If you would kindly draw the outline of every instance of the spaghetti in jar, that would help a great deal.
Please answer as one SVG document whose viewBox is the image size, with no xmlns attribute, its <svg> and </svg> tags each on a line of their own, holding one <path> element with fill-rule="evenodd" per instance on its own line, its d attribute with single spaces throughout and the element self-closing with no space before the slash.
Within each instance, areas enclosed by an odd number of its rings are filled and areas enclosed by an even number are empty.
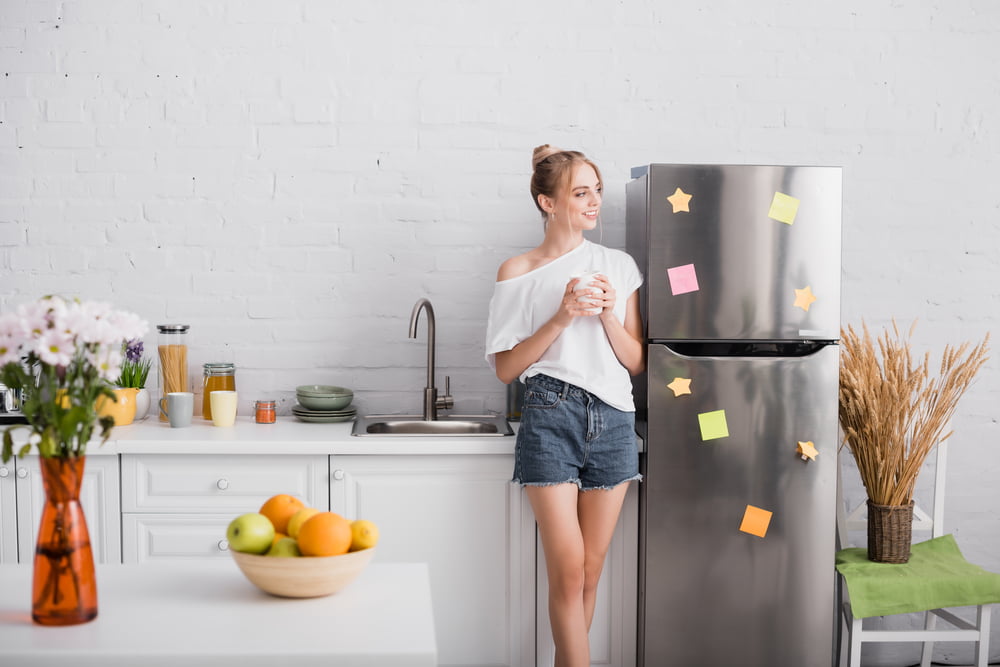
<svg viewBox="0 0 1000 667">
<path fill-rule="evenodd" d="M 188 337 L 189 325 L 170 324 L 157 326 L 158 334 L 158 345 L 159 367 L 161 382 L 161 397 L 166 397 L 168 393 L 189 391 L 187 367 Z M 167 421 L 167 417 L 160 411 L 160 421 Z"/>
</svg>

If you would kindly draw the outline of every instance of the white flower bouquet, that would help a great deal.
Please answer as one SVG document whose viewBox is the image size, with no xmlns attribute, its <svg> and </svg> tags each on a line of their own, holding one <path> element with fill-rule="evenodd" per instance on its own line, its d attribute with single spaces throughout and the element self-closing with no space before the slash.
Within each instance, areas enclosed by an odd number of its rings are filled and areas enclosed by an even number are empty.
<svg viewBox="0 0 1000 667">
<path fill-rule="evenodd" d="M 115 401 L 111 386 L 119 377 L 122 367 L 124 342 L 142 337 L 148 331 L 148 323 L 132 313 L 113 309 L 106 303 L 69 300 L 56 296 L 47 296 L 32 304 L 22 305 L 12 312 L 0 314 L 0 380 L 9 387 L 21 389 L 24 393 L 22 410 L 31 432 L 27 443 L 16 454 L 24 457 L 35 444 L 41 457 L 82 457 L 97 427 L 102 444 L 109 436 L 115 421 L 110 417 L 98 417 L 94 404 L 101 395 Z M 25 425 L 13 425 L 3 432 L 2 460 L 6 462 L 14 455 L 12 431 Z"/>
</svg>

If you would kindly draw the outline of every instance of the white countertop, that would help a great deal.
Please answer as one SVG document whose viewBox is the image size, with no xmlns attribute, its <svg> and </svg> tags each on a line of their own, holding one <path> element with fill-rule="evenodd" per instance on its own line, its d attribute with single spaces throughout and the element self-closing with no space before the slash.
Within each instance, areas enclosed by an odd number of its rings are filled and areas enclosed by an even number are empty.
<svg viewBox="0 0 1000 667">
<path fill-rule="evenodd" d="M 32 564 L 0 566 L 0 664 L 14 666 L 57 665 L 92 666 L 224 666 L 228 667 L 338 665 L 384 667 L 437 665 L 437 652 L 427 564 L 372 563 L 354 582 L 332 596 L 309 599 L 289 599 L 270 596 L 253 586 L 230 560 L 97 566 L 98 616 L 93 621 L 75 626 L 46 627 L 33 624 L 30 617 Z"/>
<path fill-rule="evenodd" d="M 151 415 L 140 422 L 114 428 L 108 441 L 102 446 L 91 444 L 87 450 L 87 455 L 120 454 L 385 454 L 442 455 L 469 454 L 513 454 L 515 436 L 469 437 L 457 436 L 351 436 L 352 422 L 322 424 L 301 422 L 293 416 L 279 416 L 275 424 L 257 424 L 252 417 L 238 417 L 233 427 L 217 427 L 197 415 L 190 427 L 173 428 Z"/>
</svg>

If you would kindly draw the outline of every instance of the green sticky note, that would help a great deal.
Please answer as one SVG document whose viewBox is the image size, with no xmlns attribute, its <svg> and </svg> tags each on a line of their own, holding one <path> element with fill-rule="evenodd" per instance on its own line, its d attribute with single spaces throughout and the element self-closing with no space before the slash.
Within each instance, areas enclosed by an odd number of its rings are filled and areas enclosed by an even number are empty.
<svg viewBox="0 0 1000 667">
<path fill-rule="evenodd" d="M 709 440 L 721 438 L 729 436 L 728 428 L 724 409 L 705 413 L 700 413 L 698 416 L 702 439 Z"/>
<path fill-rule="evenodd" d="M 793 224 L 796 216 L 800 201 L 799 199 L 779 192 L 775 192 L 768 215 L 770 218 L 789 225 Z"/>
</svg>

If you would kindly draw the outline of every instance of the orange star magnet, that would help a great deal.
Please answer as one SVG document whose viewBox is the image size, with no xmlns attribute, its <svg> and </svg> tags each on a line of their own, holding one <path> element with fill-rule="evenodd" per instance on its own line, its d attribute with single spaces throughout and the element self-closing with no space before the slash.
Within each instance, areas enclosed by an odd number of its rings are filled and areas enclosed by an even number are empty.
<svg viewBox="0 0 1000 667">
<path fill-rule="evenodd" d="M 803 460 L 809 459 L 814 461 L 819 452 L 815 447 L 813 442 L 809 441 L 798 441 L 796 450 Z"/>
<path fill-rule="evenodd" d="M 684 212 L 690 212 L 689 207 L 689 203 L 693 195 L 688 194 L 683 192 L 680 187 L 677 187 L 674 194 L 666 198 L 671 204 L 673 208 L 673 213 Z"/>
<path fill-rule="evenodd" d="M 690 385 L 692 380 L 688 378 L 684 378 L 676 377 L 667 387 L 673 391 L 675 397 L 691 393 Z"/>
<path fill-rule="evenodd" d="M 794 306 L 802 309 L 808 312 L 812 303 L 816 301 L 817 297 L 811 292 L 811 286 L 807 286 L 801 289 L 795 289 L 794 291 L 796 295 Z"/>
</svg>

